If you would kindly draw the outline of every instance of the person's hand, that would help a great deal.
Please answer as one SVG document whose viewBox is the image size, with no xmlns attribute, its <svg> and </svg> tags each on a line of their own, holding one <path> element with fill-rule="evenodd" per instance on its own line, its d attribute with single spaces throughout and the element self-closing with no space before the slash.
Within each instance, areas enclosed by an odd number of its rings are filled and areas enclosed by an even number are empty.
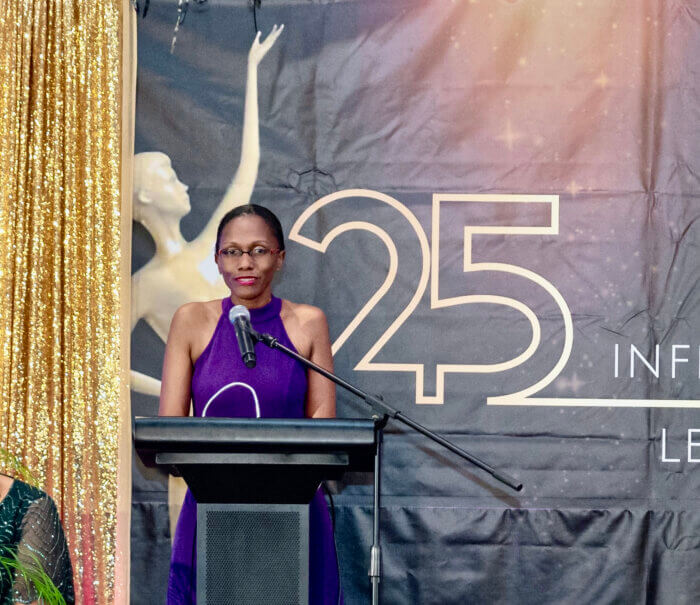
<svg viewBox="0 0 700 605">
<path fill-rule="evenodd" d="M 283 24 L 279 27 L 275 24 L 270 33 L 263 42 L 260 42 L 261 32 L 258 31 L 249 52 L 249 65 L 257 66 L 269 50 L 272 47 L 284 28 Z"/>
</svg>

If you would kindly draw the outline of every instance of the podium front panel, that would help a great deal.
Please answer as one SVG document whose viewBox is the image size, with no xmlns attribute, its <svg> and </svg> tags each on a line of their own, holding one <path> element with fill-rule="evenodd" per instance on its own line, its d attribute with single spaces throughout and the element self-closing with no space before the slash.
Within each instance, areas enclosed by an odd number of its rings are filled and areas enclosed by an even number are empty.
<svg viewBox="0 0 700 605">
<path fill-rule="evenodd" d="M 209 605 L 250 605 L 263 603 L 267 605 L 308 605 L 309 579 L 309 506 L 282 504 L 207 504 L 197 504 L 197 603 Z"/>
</svg>

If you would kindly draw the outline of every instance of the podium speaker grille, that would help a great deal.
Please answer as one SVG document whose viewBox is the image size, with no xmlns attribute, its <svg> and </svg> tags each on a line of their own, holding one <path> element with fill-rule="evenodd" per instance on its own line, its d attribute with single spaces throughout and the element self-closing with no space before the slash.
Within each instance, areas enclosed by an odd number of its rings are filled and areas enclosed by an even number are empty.
<svg viewBox="0 0 700 605">
<path fill-rule="evenodd" d="M 292 505 L 236 505 L 208 504 L 205 515 L 206 550 L 205 561 L 205 591 L 207 605 L 250 605 L 254 604 L 277 605 L 289 605 L 304 604 L 308 602 L 308 507 Z"/>
</svg>

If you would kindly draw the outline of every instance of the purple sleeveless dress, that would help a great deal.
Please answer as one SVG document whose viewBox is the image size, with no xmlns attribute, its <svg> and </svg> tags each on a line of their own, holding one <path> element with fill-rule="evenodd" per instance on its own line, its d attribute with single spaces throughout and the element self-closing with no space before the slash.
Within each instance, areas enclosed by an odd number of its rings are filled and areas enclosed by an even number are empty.
<svg viewBox="0 0 700 605">
<path fill-rule="evenodd" d="M 220 417 L 303 418 L 307 387 L 306 370 L 301 364 L 279 352 L 260 345 L 256 346 L 257 366 L 253 369 L 247 369 L 241 360 L 234 329 L 227 317 L 233 303 L 227 298 L 222 301 L 222 313 L 211 340 L 195 364 L 192 381 L 192 397 L 195 416 Z M 330 519 L 325 500 L 319 488 L 310 505 L 310 563 L 309 596 L 311 605 L 334 605 L 338 604 L 339 582 L 337 560 Z M 167 600 L 168 605 L 187 605 L 196 603 L 196 502 L 188 489 L 179 518 L 173 543 Z M 257 331 L 272 334 L 284 345 L 296 351 L 287 334 L 280 317 L 281 300 L 275 297 L 264 307 L 250 310 L 251 324 Z"/>
</svg>

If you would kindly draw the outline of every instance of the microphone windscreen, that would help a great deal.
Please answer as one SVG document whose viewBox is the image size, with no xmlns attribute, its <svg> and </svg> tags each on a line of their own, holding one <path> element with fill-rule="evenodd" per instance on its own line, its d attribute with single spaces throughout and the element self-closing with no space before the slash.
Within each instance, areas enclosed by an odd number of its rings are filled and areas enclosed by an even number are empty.
<svg viewBox="0 0 700 605">
<path fill-rule="evenodd" d="M 241 317 L 246 319 L 246 320 L 250 321 L 250 312 L 245 306 L 241 305 L 236 305 L 230 309 L 229 314 L 229 321 L 233 324 L 237 319 Z"/>
</svg>

